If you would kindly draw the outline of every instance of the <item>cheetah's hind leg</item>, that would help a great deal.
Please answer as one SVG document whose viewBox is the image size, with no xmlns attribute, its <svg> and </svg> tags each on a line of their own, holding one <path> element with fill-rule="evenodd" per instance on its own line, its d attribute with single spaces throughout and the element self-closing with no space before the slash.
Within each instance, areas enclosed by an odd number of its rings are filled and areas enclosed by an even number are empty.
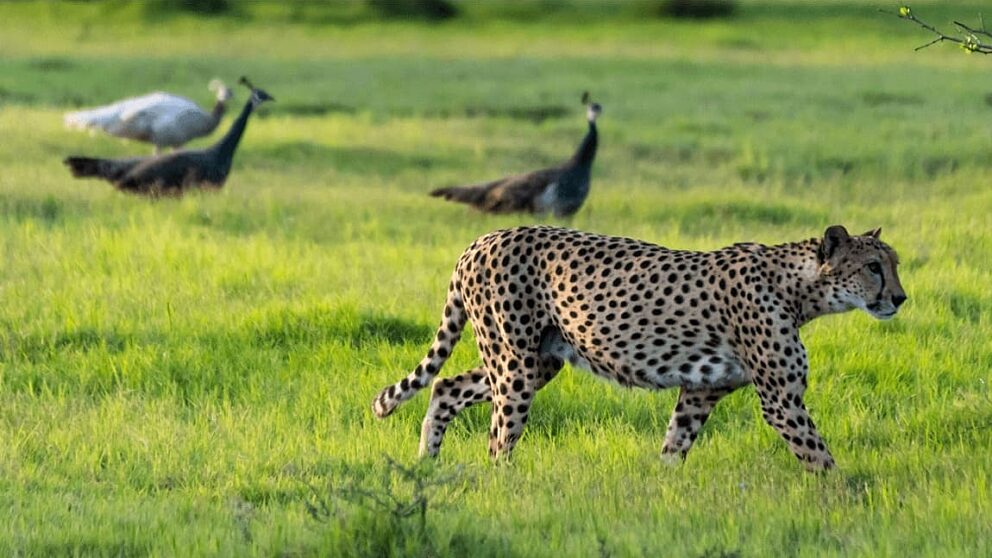
<svg viewBox="0 0 992 558">
<path fill-rule="evenodd" d="M 475 404 L 483 402 L 491 402 L 493 398 L 489 375 L 481 366 L 454 377 L 435 380 L 429 405 L 423 421 L 419 452 L 420 457 L 437 457 L 448 425 L 460 411 Z M 541 357 L 539 372 L 535 382 L 536 389 L 540 389 L 554 378 L 563 366 L 562 360 L 549 354 Z"/>
<path fill-rule="evenodd" d="M 528 420 L 530 407 L 537 392 L 553 379 L 563 367 L 563 359 L 574 355 L 574 349 L 565 344 L 560 332 L 549 325 L 543 330 L 539 339 L 535 339 L 536 350 L 531 354 L 520 354 L 510 349 L 501 351 L 502 363 L 496 362 L 492 356 L 488 357 L 487 369 L 502 370 L 501 374 L 489 377 L 493 394 L 493 406 L 491 418 L 489 452 L 491 458 L 498 461 L 509 457 Z M 553 347 L 562 344 L 565 355 L 561 355 Z"/>
<path fill-rule="evenodd" d="M 474 404 L 493 400 L 488 375 L 482 366 L 450 378 L 438 379 L 434 381 L 430 402 L 423 421 L 419 452 L 420 457 L 437 457 L 448 424 L 461 410 Z"/>
</svg>

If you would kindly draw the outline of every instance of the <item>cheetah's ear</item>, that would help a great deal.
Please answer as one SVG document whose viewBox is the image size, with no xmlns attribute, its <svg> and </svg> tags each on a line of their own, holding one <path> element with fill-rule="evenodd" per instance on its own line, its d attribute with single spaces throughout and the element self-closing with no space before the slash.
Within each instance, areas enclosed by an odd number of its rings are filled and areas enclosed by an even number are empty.
<svg viewBox="0 0 992 558">
<path fill-rule="evenodd" d="M 818 251 L 818 259 L 821 264 L 825 263 L 833 257 L 836 252 L 837 248 L 849 239 L 849 234 L 845 227 L 837 224 L 826 229 Z"/>
<path fill-rule="evenodd" d="M 862 236 L 869 237 L 876 239 L 880 239 L 881 227 L 880 227 L 873 229 L 866 232 L 862 234 Z"/>
</svg>

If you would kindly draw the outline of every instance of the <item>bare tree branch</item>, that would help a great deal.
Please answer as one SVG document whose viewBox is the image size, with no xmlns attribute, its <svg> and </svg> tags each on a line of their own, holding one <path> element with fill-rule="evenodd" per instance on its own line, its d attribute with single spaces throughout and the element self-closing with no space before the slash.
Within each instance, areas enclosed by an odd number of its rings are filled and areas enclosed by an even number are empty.
<svg viewBox="0 0 992 558">
<path fill-rule="evenodd" d="M 981 37 L 992 39 L 992 33 L 985 28 L 984 20 L 980 14 L 980 28 L 974 29 L 962 23 L 955 21 L 954 24 L 963 32 L 963 37 L 958 37 L 946 34 L 929 24 L 919 19 L 908 6 L 901 6 L 897 12 L 891 12 L 884 10 L 880 11 L 915 23 L 937 36 L 931 41 L 914 49 L 918 51 L 938 43 L 946 41 L 958 44 L 966 51 L 983 54 L 992 54 L 992 42 L 984 42 Z"/>
<path fill-rule="evenodd" d="M 981 27 L 978 29 L 974 29 L 963 23 L 956 21 L 955 20 L 954 24 L 966 32 L 971 34 L 978 35 L 982 35 L 987 37 L 992 38 L 992 33 L 985 29 L 983 18 L 980 15 L 980 23 Z"/>
</svg>

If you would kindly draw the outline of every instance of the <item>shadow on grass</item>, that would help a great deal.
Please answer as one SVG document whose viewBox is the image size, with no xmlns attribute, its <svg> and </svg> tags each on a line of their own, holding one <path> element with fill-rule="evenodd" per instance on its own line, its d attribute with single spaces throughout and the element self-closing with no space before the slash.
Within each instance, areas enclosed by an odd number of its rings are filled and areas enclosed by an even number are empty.
<svg viewBox="0 0 992 558">
<path fill-rule="evenodd" d="M 291 102 L 274 105 L 264 112 L 259 114 L 260 118 L 265 118 L 276 115 L 279 116 L 286 115 L 298 117 L 314 117 L 323 116 L 329 114 L 353 114 L 357 112 L 356 108 L 352 106 L 340 103 L 332 102 L 315 102 L 311 103 L 301 102 L 294 103 Z"/>
<path fill-rule="evenodd" d="M 738 550 L 728 550 L 714 547 L 706 550 L 697 556 L 700 558 L 740 558 L 744 555 Z"/>
<path fill-rule="evenodd" d="M 65 214 L 67 202 L 50 195 L 43 197 L 32 197 L 14 196 L 7 194 L 0 194 L 0 219 L 16 222 L 21 222 L 33 220 L 49 225 L 59 222 Z"/>
<path fill-rule="evenodd" d="M 409 154 L 391 150 L 367 147 L 334 147 L 306 141 L 296 141 L 262 147 L 254 148 L 250 165 L 254 167 L 270 167 L 276 169 L 283 169 L 288 165 L 306 165 L 332 168 L 339 172 L 366 175 L 393 176 L 411 168 L 424 169 L 432 169 L 440 164 L 438 158 Z"/>
<path fill-rule="evenodd" d="M 504 118 L 537 124 L 553 119 L 558 119 L 570 116 L 578 117 L 579 112 L 576 108 L 561 105 L 505 106 L 489 105 L 470 105 L 458 107 L 417 109 L 407 108 L 394 108 L 388 111 L 392 117 L 404 118 L 421 117 L 442 119 L 455 118 Z"/>
<path fill-rule="evenodd" d="M 429 108 L 424 110 L 396 107 L 387 111 L 390 116 L 401 118 L 419 117 L 440 118 L 505 118 L 539 124 L 551 119 L 557 119 L 578 113 L 575 108 L 560 105 L 510 106 L 480 105 L 446 108 Z M 359 107 L 336 102 L 318 102 L 292 102 L 274 105 L 258 116 L 262 119 L 274 116 L 317 117 L 331 114 L 354 114 L 359 112 Z"/>
<path fill-rule="evenodd" d="M 48 540 L 26 545 L 23 550 L 27 556 L 143 556 L 148 555 L 148 547 L 137 541 L 114 541 L 96 537 L 92 540 L 80 540 L 79 538 L 67 536 L 67 540 L 58 541 Z M 21 555 L 16 551 L 14 555 Z"/>
<path fill-rule="evenodd" d="M 560 119 L 576 112 L 573 108 L 557 105 L 538 105 L 540 106 L 522 107 L 474 106 L 466 107 L 449 115 L 443 113 L 439 115 L 444 117 L 453 116 L 461 116 L 471 118 L 505 118 L 530 122 L 538 124 L 550 119 Z"/>
<path fill-rule="evenodd" d="M 77 330 L 58 332 L 48 335 L 37 335 L 0 337 L 0 361 L 7 361 L 23 359 L 28 362 L 42 362 L 50 359 L 59 352 L 87 352 L 99 349 L 111 354 L 119 354 L 136 341 L 132 335 L 92 328 L 82 328 Z M 17 331 L 13 327 L 9 331 Z"/>
<path fill-rule="evenodd" d="M 920 168 L 923 175 L 928 179 L 933 179 L 943 175 L 949 175 L 958 169 L 961 165 L 961 161 L 954 157 L 946 156 L 921 157 L 920 164 Z"/>
<path fill-rule="evenodd" d="M 959 319 L 972 324 L 976 324 L 981 321 L 984 314 L 984 310 L 987 306 L 978 295 L 962 292 L 950 292 L 947 297 L 948 306 L 954 316 Z"/>
<path fill-rule="evenodd" d="M 316 307 L 307 309 L 280 309 L 257 314 L 249 319 L 246 334 L 254 345 L 281 347 L 302 344 L 312 345 L 337 341 L 356 347 L 380 343 L 392 344 L 417 343 L 427 343 L 431 338 L 433 327 L 407 320 L 357 311 L 350 308 L 339 308 Z"/>
<path fill-rule="evenodd" d="M 0 87 L 0 104 L 17 104 L 30 105 L 36 102 L 37 98 L 34 94 L 15 91 L 2 87 Z"/>
<path fill-rule="evenodd" d="M 723 148 L 705 148 L 690 144 L 668 145 L 632 144 L 629 150 L 631 156 L 635 161 L 655 163 L 677 164 L 703 161 L 712 165 L 724 164 L 734 160 L 738 156 L 735 151 Z"/>
<path fill-rule="evenodd" d="M 913 95 L 878 91 L 868 91 L 861 94 L 861 99 L 867 106 L 876 107 L 886 105 L 898 105 L 907 106 L 920 105 L 924 103 L 923 98 L 917 95 Z"/>
<path fill-rule="evenodd" d="M 27 64 L 30 68 L 46 72 L 62 72 L 74 69 L 78 66 L 77 62 L 64 57 L 56 57 L 43 57 L 30 59 Z"/>
<path fill-rule="evenodd" d="M 714 222 L 741 225 L 745 228 L 755 225 L 778 226 L 793 224 L 819 227 L 827 218 L 827 213 L 803 207 L 780 204 L 766 201 L 752 201 L 738 200 L 734 201 L 713 202 L 709 201 L 685 205 L 659 207 L 649 215 L 650 220 L 664 222 L 678 222 L 684 231 L 700 233 L 710 231 Z"/>
<path fill-rule="evenodd" d="M 868 472 L 862 472 L 854 471 L 849 473 L 842 473 L 842 485 L 844 489 L 843 497 L 847 500 L 848 505 L 862 505 L 867 502 L 871 492 L 875 487 L 877 483 L 876 478 Z"/>
</svg>

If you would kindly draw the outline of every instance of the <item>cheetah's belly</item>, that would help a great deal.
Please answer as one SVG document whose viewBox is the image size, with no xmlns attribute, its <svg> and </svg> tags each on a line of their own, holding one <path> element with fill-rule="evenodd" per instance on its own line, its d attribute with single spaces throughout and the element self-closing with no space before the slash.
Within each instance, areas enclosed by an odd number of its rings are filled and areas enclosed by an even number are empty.
<svg viewBox="0 0 992 558">
<path fill-rule="evenodd" d="M 732 352 L 728 348 L 715 350 L 712 354 L 691 351 L 671 356 L 657 366 L 640 365 L 650 383 L 650 387 L 661 389 L 672 387 L 683 387 L 689 389 L 697 389 L 735 387 L 749 383 L 750 379 L 743 367 Z M 631 363 L 631 367 L 636 367 L 637 363 Z"/>
<path fill-rule="evenodd" d="M 541 354 L 559 358 L 575 367 L 583 369 L 626 386 L 635 386 L 653 389 L 665 389 L 673 387 L 696 389 L 735 387 L 750 383 L 750 378 L 729 347 L 710 349 L 687 348 L 682 350 L 627 351 L 610 355 L 575 348 L 556 331 L 542 339 Z"/>
</svg>

